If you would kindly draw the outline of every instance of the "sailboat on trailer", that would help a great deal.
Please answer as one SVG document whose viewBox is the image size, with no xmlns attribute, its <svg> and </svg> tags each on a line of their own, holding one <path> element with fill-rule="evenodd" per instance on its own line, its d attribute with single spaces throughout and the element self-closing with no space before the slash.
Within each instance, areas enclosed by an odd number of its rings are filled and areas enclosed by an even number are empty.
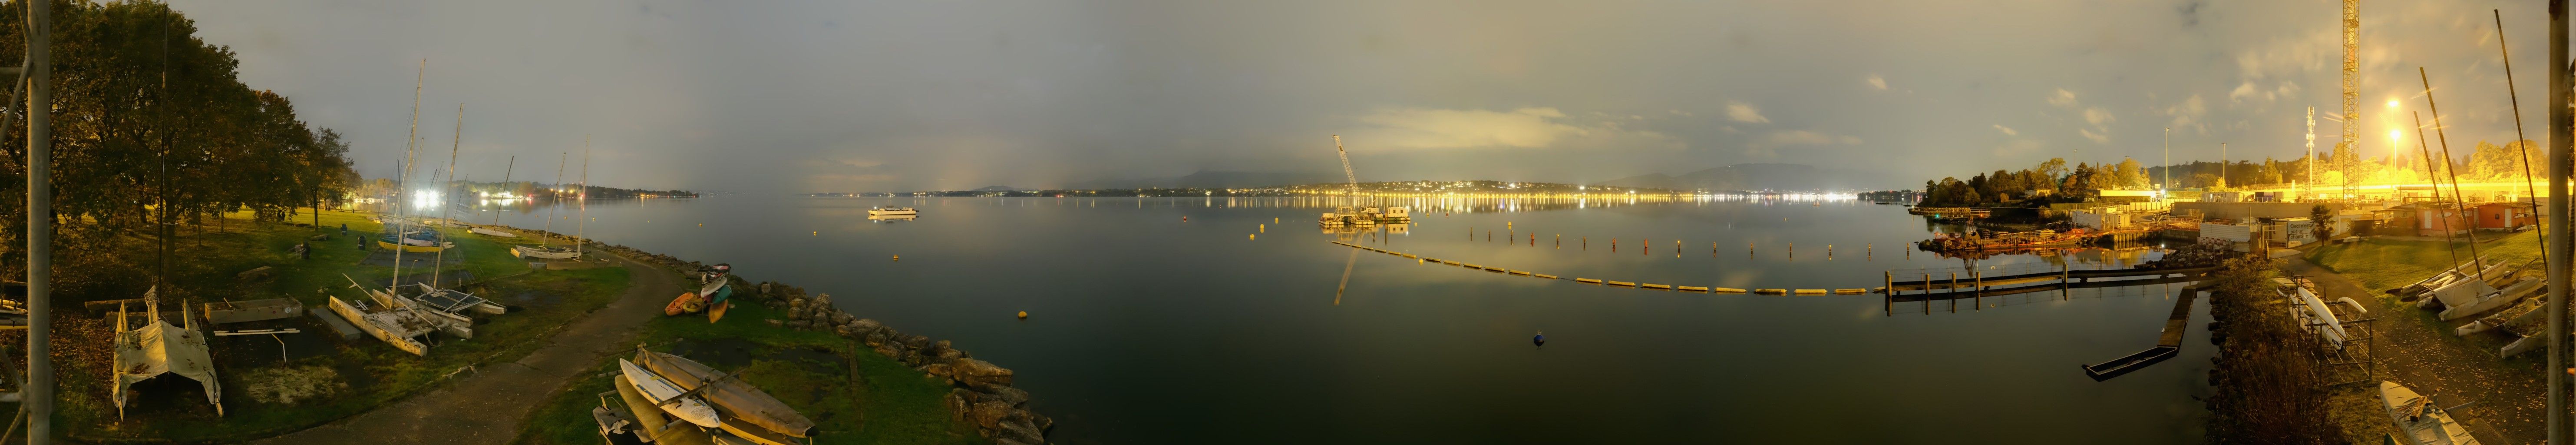
<svg viewBox="0 0 2576 445">
<path fill-rule="evenodd" d="M 522 258 L 539 259 L 578 259 L 582 252 L 575 248 L 550 246 L 550 236 L 540 237 L 541 245 L 514 245 L 511 254 Z M 546 226 L 547 233 L 551 234 L 551 223 L 554 219 L 555 211 L 560 208 L 560 200 L 563 195 L 561 188 L 561 180 L 566 159 L 559 159 L 558 177 L 555 183 L 555 192 L 551 194 L 555 202 L 550 203 L 549 217 Z M 588 148 L 586 139 L 584 148 Z M 585 177 L 587 159 L 585 159 Z M 568 153 L 561 156 L 568 157 Z M 582 188 L 586 189 L 586 182 Z"/>
</svg>

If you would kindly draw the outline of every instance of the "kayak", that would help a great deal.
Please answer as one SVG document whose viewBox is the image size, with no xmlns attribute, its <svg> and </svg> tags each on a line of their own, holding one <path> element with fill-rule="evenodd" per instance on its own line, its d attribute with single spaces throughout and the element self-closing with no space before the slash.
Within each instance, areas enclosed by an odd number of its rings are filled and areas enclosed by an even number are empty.
<svg viewBox="0 0 2576 445">
<path fill-rule="evenodd" d="M 731 303 L 713 303 L 707 310 L 709 323 L 715 323 L 721 320 L 732 305 Z"/>
<path fill-rule="evenodd" d="M 666 306 L 665 311 L 666 315 L 671 316 L 675 316 L 687 313 L 694 313 L 703 309 L 702 304 L 695 293 L 683 293 Z"/>
</svg>

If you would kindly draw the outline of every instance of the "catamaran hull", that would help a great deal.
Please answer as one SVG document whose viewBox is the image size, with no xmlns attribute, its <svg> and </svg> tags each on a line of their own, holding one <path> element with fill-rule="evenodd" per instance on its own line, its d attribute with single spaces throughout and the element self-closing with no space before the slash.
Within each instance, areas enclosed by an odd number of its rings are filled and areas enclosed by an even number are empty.
<svg viewBox="0 0 2576 445">
<path fill-rule="evenodd" d="M 511 250 L 514 256 L 523 258 L 544 259 L 572 259 L 580 256 L 580 252 L 574 251 L 549 249 L 540 247 L 522 246 L 514 246 Z"/>
</svg>

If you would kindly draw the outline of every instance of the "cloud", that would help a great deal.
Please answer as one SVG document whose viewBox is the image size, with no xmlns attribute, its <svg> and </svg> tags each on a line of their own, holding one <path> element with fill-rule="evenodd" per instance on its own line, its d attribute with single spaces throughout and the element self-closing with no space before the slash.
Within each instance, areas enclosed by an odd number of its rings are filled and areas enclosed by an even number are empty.
<svg viewBox="0 0 2576 445">
<path fill-rule="evenodd" d="M 1852 136 L 1839 136 L 1803 130 L 1783 130 L 1770 133 L 1762 141 L 1770 145 L 1829 145 L 1834 144 L 1857 145 L 1862 142 L 1859 138 Z"/>
<path fill-rule="evenodd" d="M 2091 107 L 2083 110 L 2083 118 L 2089 123 L 2098 127 L 2106 126 L 2110 122 L 2115 120 L 2111 113 L 2105 109 L 2100 107 Z"/>
<path fill-rule="evenodd" d="M 1379 110 L 1359 118 L 1361 122 L 1375 126 L 1375 130 L 1363 133 L 1375 145 L 1411 148 L 1511 147 L 1532 148 L 1549 146 L 1564 136 L 1585 134 L 1585 128 L 1558 122 L 1567 116 L 1556 108 L 1535 107 L 1504 111 L 1469 109 L 1390 108 Z"/>
<path fill-rule="evenodd" d="M 2075 107 L 2078 103 L 2075 93 L 2059 87 L 2054 93 L 2047 98 L 2047 103 L 2061 107 Z"/>
<path fill-rule="evenodd" d="M 1740 102 L 1730 102 L 1727 107 L 1728 118 L 1738 122 L 1753 123 L 1770 123 L 1769 119 L 1763 115 L 1752 105 Z"/>
<path fill-rule="evenodd" d="M 1889 88 L 1884 78 L 1878 75 L 1870 75 L 1865 80 L 1865 82 L 1875 89 L 1882 91 L 1888 90 Z"/>
<path fill-rule="evenodd" d="M 1628 128 L 1615 117 L 1590 123 L 1581 122 L 1553 107 L 1528 107 L 1507 111 L 1474 109 L 1384 108 L 1359 117 L 1360 122 L 1371 127 L 1348 133 L 1352 140 L 1365 140 L 1372 146 L 1423 149 L 1470 148 L 1677 148 L 1681 145 L 1676 139 L 1658 132 Z"/>
<path fill-rule="evenodd" d="M 2198 94 L 2193 94 L 2186 99 L 2164 109 L 2163 113 L 2172 118 L 2169 125 L 2173 127 L 2193 127 L 2201 117 L 2205 116 L 2208 110 L 2204 99 Z"/>
<path fill-rule="evenodd" d="M 2059 88 L 2046 98 L 2047 103 L 2054 106 L 2077 111 L 2090 128 L 2079 128 L 2079 133 L 2084 137 L 2098 143 L 2107 144 L 2109 140 L 2108 124 L 2116 121 L 2116 117 L 2107 109 L 2100 107 L 2084 107 L 2077 99 L 2075 93 L 2063 88 Z"/>
<path fill-rule="evenodd" d="M 2018 136 L 2018 131 L 2006 126 L 2000 124 L 1996 124 L 1992 127 L 2009 136 Z"/>
</svg>

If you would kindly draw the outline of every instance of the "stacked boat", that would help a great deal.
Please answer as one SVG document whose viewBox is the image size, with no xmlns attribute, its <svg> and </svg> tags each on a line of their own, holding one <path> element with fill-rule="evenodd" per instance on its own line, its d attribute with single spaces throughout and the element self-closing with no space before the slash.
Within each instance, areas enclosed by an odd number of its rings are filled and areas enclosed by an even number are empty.
<svg viewBox="0 0 2576 445">
<path fill-rule="evenodd" d="M 810 437 L 813 422 L 767 393 L 740 380 L 737 374 L 722 373 L 684 357 L 639 348 L 633 360 L 619 359 L 620 374 L 615 381 L 622 404 L 605 404 L 594 412 L 603 433 L 615 439 L 623 433 L 643 442 L 787 445 L 797 444 Z M 623 428 L 630 421 L 636 428 Z"/>
<path fill-rule="evenodd" d="M 2400 444 L 2423 445 L 2474 445 L 2480 443 L 2446 410 L 2432 404 L 2432 400 L 2401 384 L 2389 381 L 2381 381 L 2380 387 L 2384 408 L 2404 435 L 2391 442 Z"/>
</svg>

